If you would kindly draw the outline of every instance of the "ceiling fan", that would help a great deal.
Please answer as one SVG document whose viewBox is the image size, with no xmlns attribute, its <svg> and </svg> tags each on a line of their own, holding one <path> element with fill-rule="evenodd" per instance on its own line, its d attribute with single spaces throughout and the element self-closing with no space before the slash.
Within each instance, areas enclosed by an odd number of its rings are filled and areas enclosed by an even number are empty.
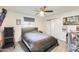
<svg viewBox="0 0 79 59">
<path fill-rule="evenodd" d="M 50 13 L 54 11 L 52 10 L 48 10 L 46 6 L 42 6 L 44 7 L 40 7 L 38 10 L 34 10 L 37 11 L 36 15 L 45 16 L 47 14 L 45 13 Z"/>
</svg>

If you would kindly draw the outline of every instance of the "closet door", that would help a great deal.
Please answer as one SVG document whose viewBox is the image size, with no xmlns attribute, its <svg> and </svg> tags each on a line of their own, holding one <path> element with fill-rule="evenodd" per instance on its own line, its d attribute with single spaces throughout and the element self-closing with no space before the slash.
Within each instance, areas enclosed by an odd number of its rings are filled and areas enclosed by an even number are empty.
<svg viewBox="0 0 79 59">
<path fill-rule="evenodd" d="M 63 22 L 62 24 L 63 20 L 60 18 L 58 19 L 51 20 L 51 32 L 52 36 L 56 37 L 57 39 L 65 41 L 66 34 L 64 34 L 66 33 L 62 31 Z"/>
</svg>

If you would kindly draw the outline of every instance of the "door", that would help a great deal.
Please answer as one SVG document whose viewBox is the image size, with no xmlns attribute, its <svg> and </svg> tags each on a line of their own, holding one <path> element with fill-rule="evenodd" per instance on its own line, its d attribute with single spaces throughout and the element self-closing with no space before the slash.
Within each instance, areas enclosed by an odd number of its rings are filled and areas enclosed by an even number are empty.
<svg viewBox="0 0 79 59">
<path fill-rule="evenodd" d="M 66 34 L 64 34 L 66 33 L 62 31 L 63 22 L 61 18 L 57 19 L 51 20 L 51 35 L 57 38 L 57 39 L 65 41 Z"/>
</svg>

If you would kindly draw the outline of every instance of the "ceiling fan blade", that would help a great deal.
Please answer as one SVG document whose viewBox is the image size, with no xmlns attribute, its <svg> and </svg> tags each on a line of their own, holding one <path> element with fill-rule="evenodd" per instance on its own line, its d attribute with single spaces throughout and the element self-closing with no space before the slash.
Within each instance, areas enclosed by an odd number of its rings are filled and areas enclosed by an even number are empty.
<svg viewBox="0 0 79 59">
<path fill-rule="evenodd" d="M 45 10 L 47 11 L 43 11 L 46 12 L 53 12 L 53 10 Z"/>
</svg>

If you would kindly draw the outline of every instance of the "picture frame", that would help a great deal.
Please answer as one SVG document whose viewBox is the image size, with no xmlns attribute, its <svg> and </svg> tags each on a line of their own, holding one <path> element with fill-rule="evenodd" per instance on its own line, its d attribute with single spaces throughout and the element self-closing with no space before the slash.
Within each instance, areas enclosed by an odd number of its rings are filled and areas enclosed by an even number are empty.
<svg viewBox="0 0 79 59">
<path fill-rule="evenodd" d="M 77 16 L 73 16 L 65 17 L 63 19 L 63 25 L 79 25 L 79 15 L 75 15 Z"/>
<path fill-rule="evenodd" d="M 21 25 L 21 19 L 16 19 L 16 25 Z"/>
</svg>

